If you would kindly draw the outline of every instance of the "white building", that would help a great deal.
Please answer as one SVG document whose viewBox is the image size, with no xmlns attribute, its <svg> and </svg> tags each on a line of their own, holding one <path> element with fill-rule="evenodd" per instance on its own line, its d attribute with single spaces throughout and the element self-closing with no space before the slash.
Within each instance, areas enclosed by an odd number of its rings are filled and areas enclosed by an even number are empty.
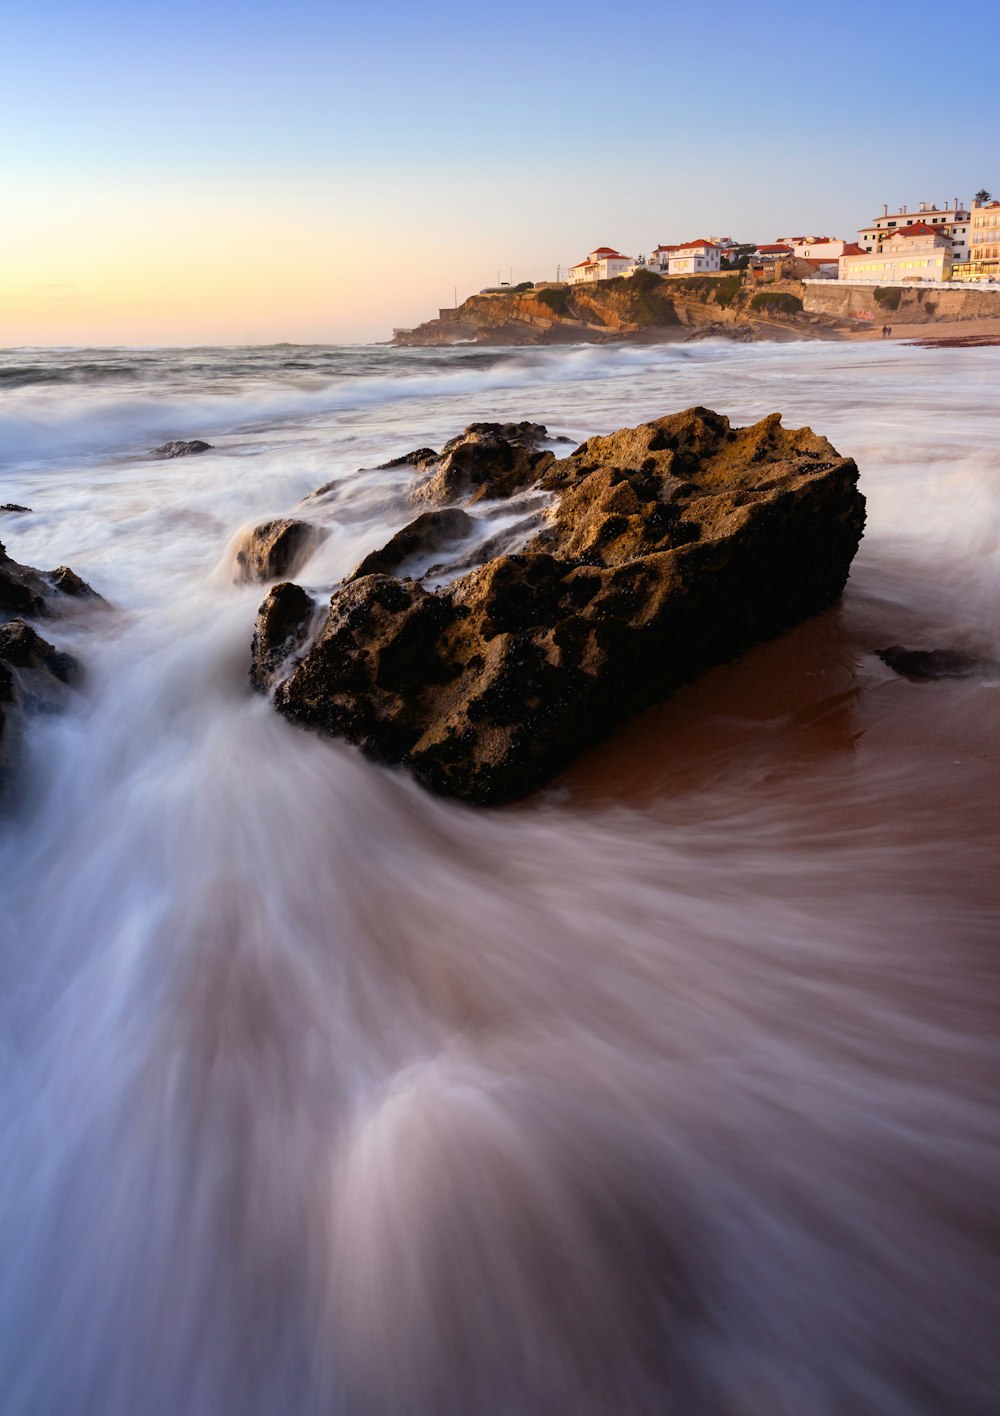
<svg viewBox="0 0 1000 1416">
<path fill-rule="evenodd" d="M 790 242 L 793 254 L 798 258 L 816 261 L 835 261 L 845 253 L 846 241 L 823 236 L 797 237 Z"/>
<path fill-rule="evenodd" d="M 600 247 L 590 252 L 585 260 L 570 268 L 568 272 L 568 280 L 570 284 L 577 284 L 612 279 L 623 274 L 634 266 L 633 258 L 623 255 L 615 249 L 607 247 Z"/>
<path fill-rule="evenodd" d="M 665 253 L 667 261 L 666 271 L 670 276 L 718 272 L 721 264 L 721 251 L 715 243 L 705 239 L 682 244 L 672 248 L 658 248 L 659 252 Z"/>
<path fill-rule="evenodd" d="M 914 221 L 890 233 L 886 232 L 877 250 L 862 250 L 857 254 L 844 254 L 839 261 L 839 280 L 884 286 L 950 280 L 952 271 L 953 257 L 951 234 L 945 229 Z"/>
<path fill-rule="evenodd" d="M 909 214 L 905 205 L 896 212 L 890 213 L 886 204 L 882 214 L 867 227 L 858 231 L 858 242 L 864 251 L 877 253 L 884 242 L 899 231 L 919 223 L 946 232 L 951 241 L 953 263 L 969 260 L 969 232 L 970 212 L 955 198 L 950 206 L 940 206 L 922 201 L 915 212 Z"/>
</svg>

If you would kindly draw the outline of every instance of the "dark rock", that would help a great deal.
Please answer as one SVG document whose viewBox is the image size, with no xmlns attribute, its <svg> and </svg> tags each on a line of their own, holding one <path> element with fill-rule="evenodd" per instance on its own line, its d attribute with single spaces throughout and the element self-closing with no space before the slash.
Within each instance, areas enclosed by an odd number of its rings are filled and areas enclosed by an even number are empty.
<svg viewBox="0 0 1000 1416">
<path fill-rule="evenodd" d="M 403 466 L 412 466 L 418 469 L 422 469 L 438 461 L 439 454 L 433 449 L 426 447 L 422 447 L 377 465 L 374 470 L 388 470 Z"/>
<path fill-rule="evenodd" d="M 864 500 L 857 488 L 857 467 L 809 429 L 786 431 L 775 414 L 748 429 L 732 429 L 724 417 L 699 408 L 588 442 L 558 464 L 552 458 L 536 467 L 541 486 L 559 495 L 549 526 L 518 554 L 502 555 L 439 592 L 377 574 L 354 579 L 334 594 L 320 634 L 275 690 L 275 703 L 286 716 L 354 741 L 380 760 L 404 763 L 428 788 L 474 802 L 497 803 L 525 796 L 623 719 L 691 678 L 832 604 L 841 593 L 864 528 Z M 272 681 L 264 664 L 259 680 Z"/>
<path fill-rule="evenodd" d="M 474 423 L 445 445 L 435 462 L 427 464 L 433 469 L 430 476 L 413 490 L 413 498 L 418 501 L 444 503 L 462 500 L 475 501 L 485 498 L 505 498 L 535 483 L 543 471 L 555 461 L 554 453 L 537 449 L 548 436 L 544 426 L 527 422 L 515 423 Z"/>
<path fill-rule="evenodd" d="M 103 600 L 92 588 L 67 566 L 62 566 L 47 574 L 14 561 L 6 554 L 5 547 L 0 542 L 0 619 L 15 616 L 43 617 L 59 608 L 59 597 L 64 596 Z"/>
<path fill-rule="evenodd" d="M 252 644 L 251 680 L 256 688 L 263 690 L 270 686 L 276 674 L 305 640 L 315 603 L 305 591 L 290 582 L 285 582 L 273 587 L 258 612 Z"/>
<path fill-rule="evenodd" d="M 212 449 L 212 445 L 199 439 L 191 440 L 171 440 L 151 450 L 149 457 L 165 460 L 200 454 Z"/>
<path fill-rule="evenodd" d="M 924 650 L 907 649 L 898 645 L 892 645 L 875 653 L 889 667 L 899 674 L 915 681 L 967 678 L 980 674 L 999 671 L 1000 666 L 993 662 L 957 651 L 944 649 Z"/>
<path fill-rule="evenodd" d="M 326 533 L 319 527 L 304 521 L 293 519 L 281 519 L 263 523 L 247 533 L 236 555 L 238 578 L 244 581 L 268 581 L 282 578 L 294 573 L 307 560 Z"/>
<path fill-rule="evenodd" d="M 22 620 L 16 619 L 0 625 L 0 781 L 8 763 L 13 740 L 19 731 L 24 714 L 33 711 L 58 711 L 64 706 L 67 685 L 76 683 L 79 678 L 79 665 L 71 655 L 59 651 Z"/>
<path fill-rule="evenodd" d="M 32 509 L 28 507 L 11 503 L 0 505 L 0 513 L 30 513 Z"/>
<path fill-rule="evenodd" d="M 49 573 L 47 578 L 53 587 L 63 594 L 77 598 L 102 600 L 101 596 L 69 567 L 64 565 Z"/>
<path fill-rule="evenodd" d="M 475 525 L 474 519 L 459 508 L 446 508 L 422 513 L 393 536 L 384 546 L 365 557 L 349 578 L 353 580 L 369 574 L 390 574 L 408 559 L 416 554 L 436 552 L 449 543 L 467 536 Z"/>
<path fill-rule="evenodd" d="M 79 677 L 79 664 L 71 655 L 57 650 L 23 620 L 16 619 L 0 625 L 0 661 L 15 668 L 39 670 L 50 674 L 61 683 L 67 684 L 77 681 Z"/>
<path fill-rule="evenodd" d="M 5 547 L 0 542 L 0 617 L 24 615 L 39 616 L 47 614 L 46 595 L 50 588 L 41 573 L 30 567 L 20 565 L 7 556 Z"/>
</svg>

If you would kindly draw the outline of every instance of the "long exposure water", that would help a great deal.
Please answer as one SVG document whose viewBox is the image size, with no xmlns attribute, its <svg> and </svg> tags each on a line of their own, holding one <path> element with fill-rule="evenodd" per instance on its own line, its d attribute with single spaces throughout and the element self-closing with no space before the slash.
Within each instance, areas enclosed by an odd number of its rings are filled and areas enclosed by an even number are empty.
<svg viewBox="0 0 1000 1416">
<path fill-rule="evenodd" d="M 31 719 L 0 824 L 0 1408 L 5 1416 L 604 1416 L 988 1416 L 1000 1391 L 1000 955 L 998 677 L 911 684 L 874 656 L 888 642 L 1000 658 L 1000 350 L 824 344 L 738 346 L 483 351 L 296 348 L 165 351 L 14 351 L 0 356 L 0 498 L 34 510 L 0 518 L 0 537 L 16 560 L 45 568 L 68 562 L 111 603 L 45 626 L 88 670 L 65 715 Z M 533 801 L 492 813 L 437 800 L 346 746 L 294 729 L 248 688 L 249 641 L 262 588 L 233 583 L 237 534 L 333 481 L 331 493 L 303 508 L 330 532 L 298 579 L 321 594 L 406 521 L 405 470 L 357 474 L 415 445 L 437 445 L 476 418 L 532 418 L 575 440 L 697 403 L 749 423 L 778 408 L 788 426 L 811 425 L 860 464 L 869 525 L 841 606 L 686 689 L 620 732 Z M 181 461 L 148 461 L 155 443 L 201 435 L 214 451 Z"/>
</svg>

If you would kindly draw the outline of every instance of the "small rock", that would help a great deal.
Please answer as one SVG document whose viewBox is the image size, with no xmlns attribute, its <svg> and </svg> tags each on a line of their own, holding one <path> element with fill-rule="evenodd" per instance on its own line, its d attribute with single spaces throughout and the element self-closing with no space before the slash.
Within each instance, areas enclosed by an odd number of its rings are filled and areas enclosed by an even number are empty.
<svg viewBox="0 0 1000 1416">
<path fill-rule="evenodd" d="M 11 748 L 25 714 L 32 711 L 57 712 L 63 707 L 67 696 L 66 686 L 78 682 L 79 664 L 70 654 L 59 651 L 22 620 L 15 619 L 0 625 L 0 782 L 9 763 Z"/>
<path fill-rule="evenodd" d="M 79 663 L 73 656 L 58 650 L 23 620 L 15 619 L 0 625 L 0 660 L 15 668 L 43 670 L 66 685 L 79 679 Z"/>
<path fill-rule="evenodd" d="M 153 449 L 149 454 L 150 458 L 165 459 L 173 459 L 181 457 L 200 454 L 212 449 L 212 445 L 199 439 L 191 440 L 171 440 Z"/>
<path fill-rule="evenodd" d="M 923 650 L 906 648 L 899 645 L 893 645 L 876 651 L 877 657 L 897 673 L 915 681 L 970 678 L 978 674 L 995 671 L 1000 667 L 990 661 L 958 651 L 943 649 Z"/>
<path fill-rule="evenodd" d="M 426 447 L 422 447 L 377 465 L 374 470 L 388 470 L 403 466 L 413 466 L 421 470 L 437 461 L 439 454 L 433 449 Z"/>
<path fill-rule="evenodd" d="M 294 573 L 308 558 L 326 533 L 319 527 L 304 521 L 293 519 L 279 519 L 260 524 L 247 533 L 236 554 L 237 580 L 263 582 L 283 578 Z"/>
<path fill-rule="evenodd" d="M 251 680 L 256 688 L 264 690 L 270 687 L 278 670 L 304 641 L 315 605 L 311 597 L 300 587 L 289 582 L 283 582 L 270 590 L 258 613 L 252 644 Z"/>
<path fill-rule="evenodd" d="M 32 509 L 26 506 L 10 503 L 0 505 L 0 513 L 30 513 Z"/>
<path fill-rule="evenodd" d="M 68 566 L 63 565 L 50 572 L 48 578 L 53 587 L 62 593 L 77 598 L 84 598 L 103 599 L 97 592 Z"/>
<path fill-rule="evenodd" d="M 7 555 L 4 545 L 0 542 L 0 615 L 24 615 L 39 616 L 47 614 L 45 593 L 50 588 L 40 573 L 32 568 L 18 564 Z"/>
<path fill-rule="evenodd" d="M 469 425 L 460 435 L 446 443 L 433 466 L 432 476 L 413 489 L 412 497 L 417 501 L 443 503 L 465 500 L 474 502 L 484 498 L 506 498 L 533 484 L 555 460 L 553 452 L 538 450 L 540 443 L 548 438 L 544 425 L 522 422 L 517 424 L 477 423 Z"/>
<path fill-rule="evenodd" d="M 348 579 L 354 580 L 369 574 L 386 574 L 394 572 L 401 564 L 415 554 L 439 551 L 446 543 L 466 537 L 475 525 L 474 519 L 459 508 L 446 508 L 422 513 L 393 536 L 384 546 L 365 557 Z"/>
</svg>

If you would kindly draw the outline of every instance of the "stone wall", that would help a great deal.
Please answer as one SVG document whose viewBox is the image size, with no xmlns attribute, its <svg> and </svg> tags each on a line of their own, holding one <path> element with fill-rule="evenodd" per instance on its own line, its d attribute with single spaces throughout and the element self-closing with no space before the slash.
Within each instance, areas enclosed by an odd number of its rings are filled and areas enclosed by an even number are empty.
<svg viewBox="0 0 1000 1416">
<path fill-rule="evenodd" d="M 830 282 L 826 283 L 807 283 L 802 286 L 805 311 L 829 316 L 853 318 L 865 322 L 912 324 L 949 320 L 992 318 L 1000 319 L 1000 287 L 975 289 L 964 287 L 925 289 L 901 286 L 889 287 L 892 299 L 887 303 L 875 298 L 876 286 Z M 892 302 L 898 293 L 899 301 L 894 308 Z"/>
</svg>

